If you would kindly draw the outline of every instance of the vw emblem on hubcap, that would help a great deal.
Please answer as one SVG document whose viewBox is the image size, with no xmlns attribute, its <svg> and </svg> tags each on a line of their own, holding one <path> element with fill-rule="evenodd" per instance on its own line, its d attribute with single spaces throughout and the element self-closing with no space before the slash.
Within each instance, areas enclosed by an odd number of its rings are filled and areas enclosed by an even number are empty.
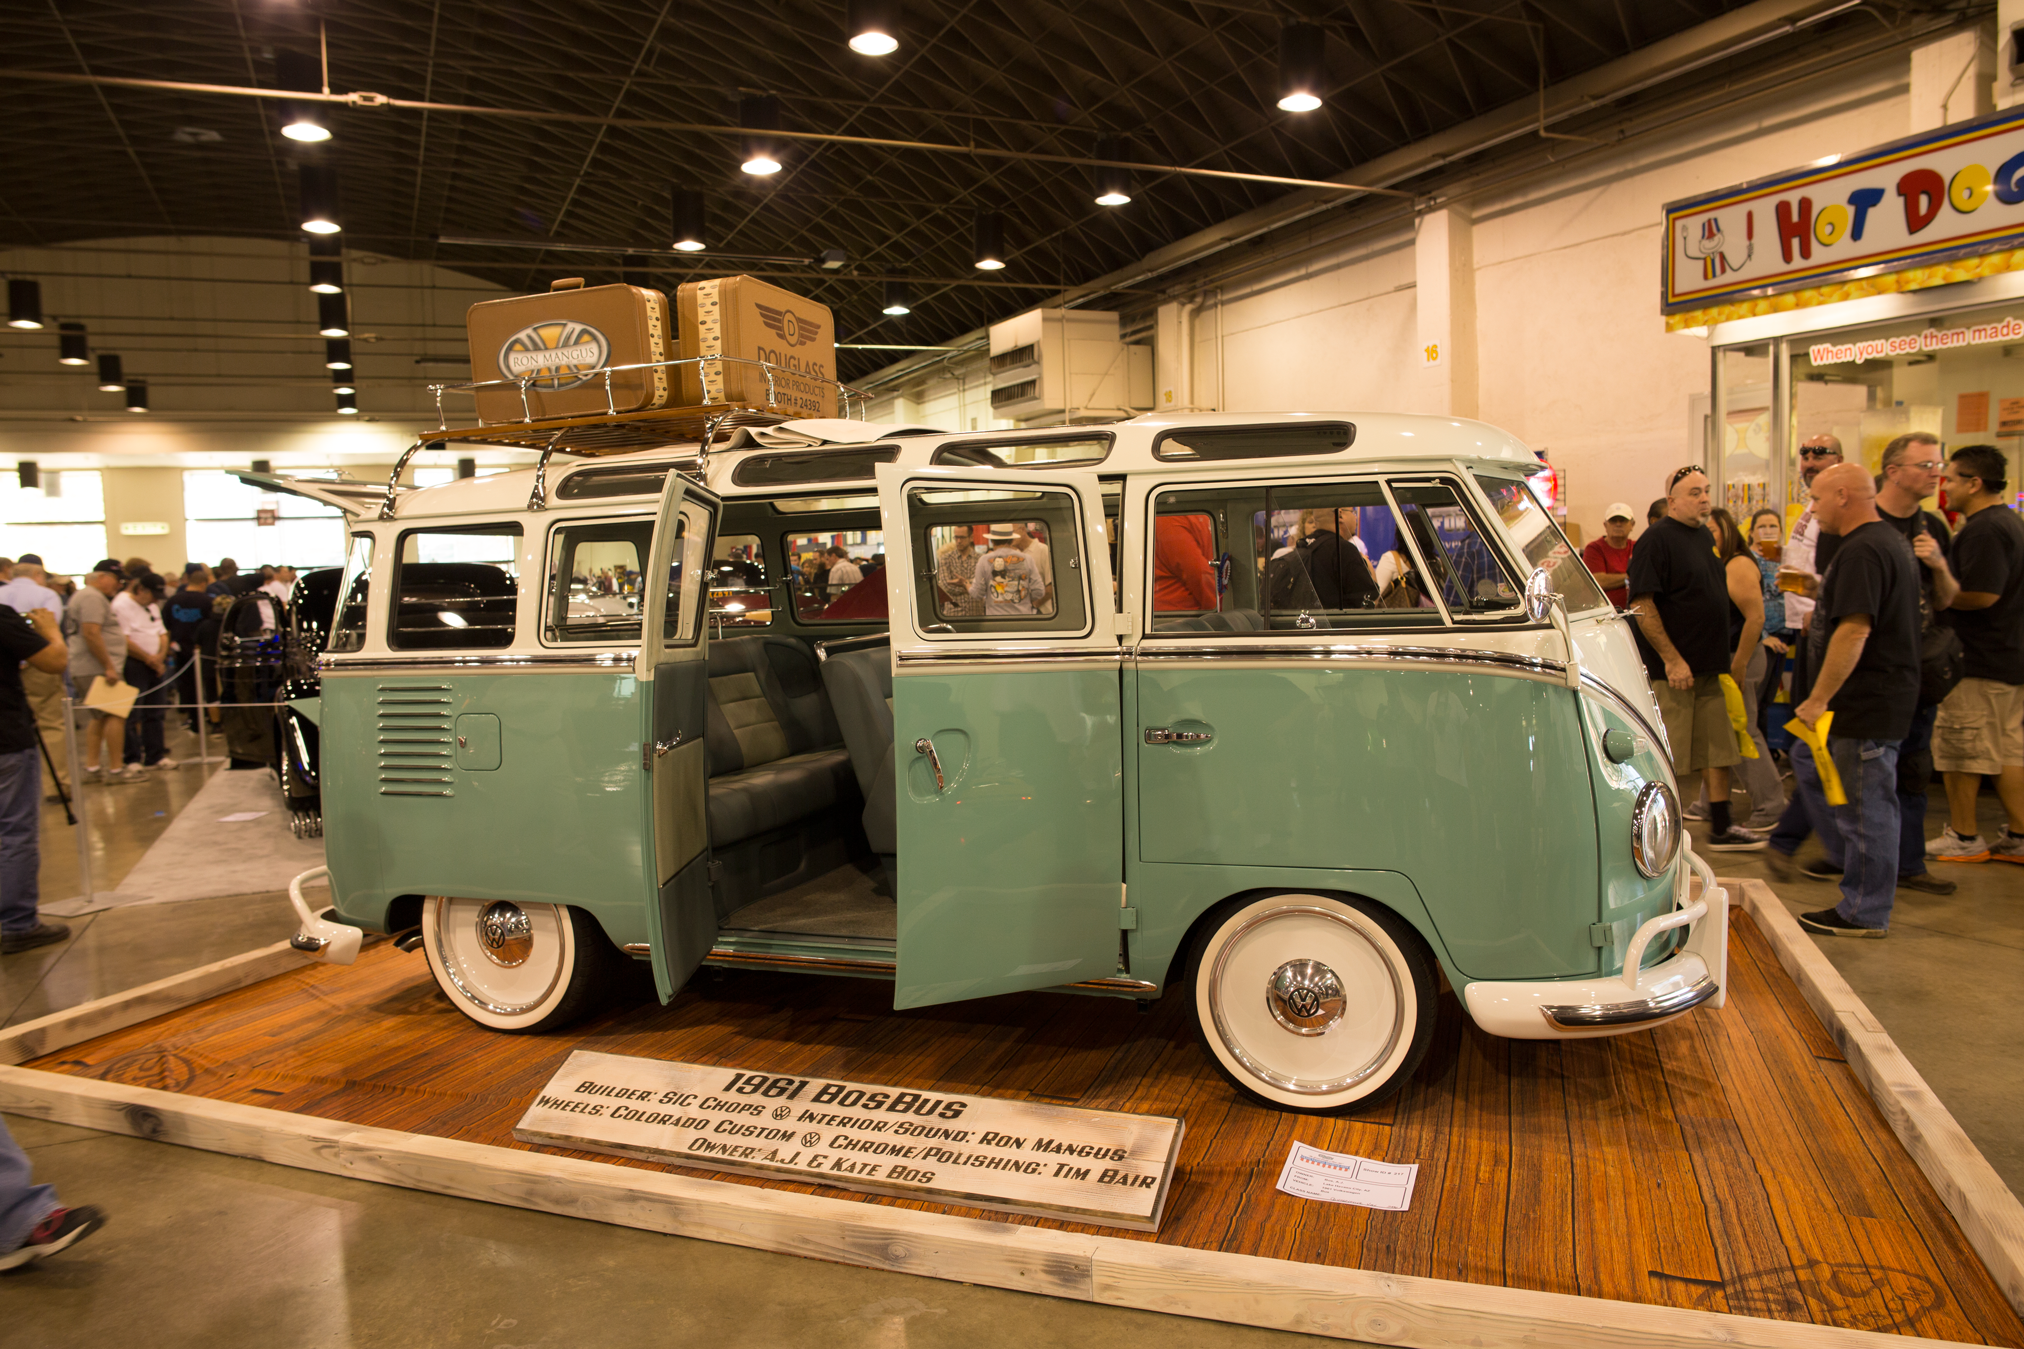
<svg viewBox="0 0 2024 1349">
<path fill-rule="evenodd" d="M 1280 1025 L 1297 1035 L 1312 1036 L 1323 1034 L 1340 1019 L 1346 1008 L 1346 995 L 1339 977 L 1326 965 L 1314 960 L 1301 959 L 1288 962 L 1278 968 L 1268 980 L 1266 1001 L 1270 1013 Z"/>
<path fill-rule="evenodd" d="M 481 949 L 489 960 L 500 966 L 510 968 L 524 963 L 531 952 L 533 941 L 531 921 L 525 912 L 510 902 L 500 901 L 487 906 L 477 918 L 475 926 Z"/>
</svg>

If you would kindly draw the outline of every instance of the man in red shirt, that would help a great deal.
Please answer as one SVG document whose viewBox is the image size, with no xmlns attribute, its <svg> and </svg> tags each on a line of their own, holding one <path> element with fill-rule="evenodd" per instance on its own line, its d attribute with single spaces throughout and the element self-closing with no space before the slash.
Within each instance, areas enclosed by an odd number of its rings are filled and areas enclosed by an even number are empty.
<svg viewBox="0 0 2024 1349">
<path fill-rule="evenodd" d="M 1155 522 L 1154 612 L 1217 611 L 1218 595 L 1211 556 L 1214 545 L 1213 527 L 1207 514 L 1158 515 Z"/>
<path fill-rule="evenodd" d="M 1633 546 L 1630 535 L 1634 520 L 1629 504 L 1618 502 L 1609 506 L 1604 524 L 1605 535 L 1588 543 L 1582 553 L 1582 559 L 1615 607 L 1621 611 L 1628 603 L 1626 579 Z"/>
</svg>

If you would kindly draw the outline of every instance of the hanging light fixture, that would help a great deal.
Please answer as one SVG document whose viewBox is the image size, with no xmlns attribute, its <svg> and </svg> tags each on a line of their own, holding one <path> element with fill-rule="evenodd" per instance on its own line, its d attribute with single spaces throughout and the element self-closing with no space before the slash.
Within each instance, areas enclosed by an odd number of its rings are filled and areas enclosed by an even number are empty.
<svg viewBox="0 0 2024 1349">
<path fill-rule="evenodd" d="M 351 371 L 347 370 L 331 370 L 331 378 L 334 392 L 341 395 L 346 394 L 355 394 L 357 390 Z"/>
<path fill-rule="evenodd" d="M 977 270 L 995 271 L 1005 267 L 1002 218 L 998 212 L 983 212 L 976 215 L 974 231 L 974 265 Z"/>
<path fill-rule="evenodd" d="M 351 343 L 348 339 L 327 339 L 326 344 L 326 368 L 335 371 L 349 371 L 353 369 Z"/>
<path fill-rule="evenodd" d="M 346 298 L 341 294 L 326 293 L 318 295 L 319 334 L 327 338 L 343 338 L 349 335 Z"/>
<path fill-rule="evenodd" d="M 149 412 L 148 399 L 148 389 L 144 380 L 129 380 L 125 386 L 125 406 L 128 413 L 143 414 Z"/>
<path fill-rule="evenodd" d="M 113 353 L 101 353 L 98 357 L 99 391 L 116 392 L 122 390 L 125 386 L 121 357 Z"/>
<path fill-rule="evenodd" d="M 308 242 L 309 262 L 309 288 L 313 293 L 333 295 L 343 293 L 342 241 L 333 235 L 311 235 Z"/>
<path fill-rule="evenodd" d="M 740 125 L 748 133 L 744 138 L 744 160 L 741 166 L 744 172 L 756 176 L 767 176 L 779 172 L 781 168 L 773 138 L 769 133 L 778 129 L 779 121 L 778 102 L 773 96 L 747 96 L 740 101 Z"/>
<path fill-rule="evenodd" d="M 8 283 L 9 317 L 8 326 L 22 330 L 41 330 L 44 325 L 39 281 L 27 278 L 11 278 Z"/>
<path fill-rule="evenodd" d="M 1111 166 L 1098 166 L 1095 171 L 1095 204 L 1110 207 L 1120 206 L 1131 202 L 1131 175 L 1128 169 Z M 1098 137 L 1095 157 L 1099 160 L 1115 161 L 1124 158 L 1125 144 L 1122 138 L 1110 135 Z"/>
<path fill-rule="evenodd" d="M 884 302 L 882 312 L 889 316 L 902 316 L 911 312 L 908 288 L 904 281 L 896 280 L 888 280 L 884 287 Z"/>
<path fill-rule="evenodd" d="M 17 463 L 18 482 L 21 490 L 38 493 L 42 490 L 39 472 L 39 466 L 36 461 L 22 460 Z"/>
<path fill-rule="evenodd" d="M 82 366 L 89 363 L 88 339 L 86 325 L 72 321 L 59 324 L 59 363 L 68 366 Z"/>
<path fill-rule="evenodd" d="M 337 415 L 352 416 L 358 415 L 358 410 L 355 393 L 340 393 L 336 395 L 336 411 Z"/>
<path fill-rule="evenodd" d="M 310 93 L 323 92 L 322 65 L 318 55 L 283 49 L 275 53 L 277 82 L 281 88 L 292 91 Z M 324 122 L 321 104 L 297 101 L 282 102 L 282 136 L 301 143 L 319 143 L 330 140 L 331 133 Z"/>
<path fill-rule="evenodd" d="M 705 198 L 701 192 L 676 186 L 671 189 L 672 248 L 685 252 L 703 251 L 706 247 L 706 213 Z"/>
<path fill-rule="evenodd" d="M 338 193 L 335 169 L 331 165 L 303 163 L 297 168 L 301 208 L 301 228 L 312 235 L 331 235 L 341 232 L 342 227 L 338 220 Z"/>
<path fill-rule="evenodd" d="M 886 56 L 898 50 L 898 5 L 890 0 L 849 0 L 847 7 L 847 31 L 849 48 L 861 54 L 871 56 Z"/>
<path fill-rule="evenodd" d="M 1282 110 L 1298 113 L 1314 111 L 1322 106 L 1321 95 L 1325 87 L 1324 52 L 1325 33 L 1319 26 L 1302 22 L 1289 22 L 1282 27 L 1280 38 L 1279 83 L 1280 95 L 1276 104 Z"/>
</svg>

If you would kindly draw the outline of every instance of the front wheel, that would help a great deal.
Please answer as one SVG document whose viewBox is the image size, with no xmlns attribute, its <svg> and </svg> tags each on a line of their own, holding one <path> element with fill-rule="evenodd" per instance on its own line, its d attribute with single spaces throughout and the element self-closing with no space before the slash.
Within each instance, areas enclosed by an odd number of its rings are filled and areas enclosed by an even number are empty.
<svg viewBox="0 0 2024 1349">
<path fill-rule="evenodd" d="M 596 1008 L 619 980 L 615 968 L 625 959 L 611 944 L 594 919 L 572 906 L 431 896 L 424 900 L 422 918 L 423 946 L 432 975 L 453 1005 L 479 1024 L 498 1031 L 525 1033 L 555 1029 Z"/>
<path fill-rule="evenodd" d="M 1378 1103 L 1398 1090 L 1422 1061 L 1432 1040 L 1437 984 L 1433 963 L 1417 933 L 1397 915 L 1366 900 L 1308 894 L 1280 894 L 1233 905 L 1212 921 L 1195 948 L 1189 975 L 1198 1032 L 1218 1070 L 1243 1094 L 1272 1108 L 1306 1114 L 1341 1114 Z"/>
</svg>

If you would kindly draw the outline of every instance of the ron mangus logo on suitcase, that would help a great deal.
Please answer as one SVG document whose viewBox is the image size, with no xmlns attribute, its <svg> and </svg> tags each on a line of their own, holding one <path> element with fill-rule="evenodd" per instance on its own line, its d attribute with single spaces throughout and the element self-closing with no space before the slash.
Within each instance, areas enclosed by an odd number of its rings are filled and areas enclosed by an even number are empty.
<svg viewBox="0 0 2024 1349">
<path fill-rule="evenodd" d="M 671 359 L 666 296 L 658 291 L 623 284 L 584 288 L 578 278 L 556 281 L 549 293 L 482 302 L 471 307 L 467 321 L 474 381 L 494 384 L 476 391 L 478 417 L 486 425 L 550 418 L 591 417 L 665 408 L 672 383 L 666 363 Z"/>
<path fill-rule="evenodd" d="M 532 387 L 551 391 L 576 387 L 592 378 L 607 363 L 610 346 L 605 334 L 582 322 L 563 320 L 530 325 L 509 337 L 499 349 L 498 364 L 506 378 L 534 377 Z"/>
</svg>

